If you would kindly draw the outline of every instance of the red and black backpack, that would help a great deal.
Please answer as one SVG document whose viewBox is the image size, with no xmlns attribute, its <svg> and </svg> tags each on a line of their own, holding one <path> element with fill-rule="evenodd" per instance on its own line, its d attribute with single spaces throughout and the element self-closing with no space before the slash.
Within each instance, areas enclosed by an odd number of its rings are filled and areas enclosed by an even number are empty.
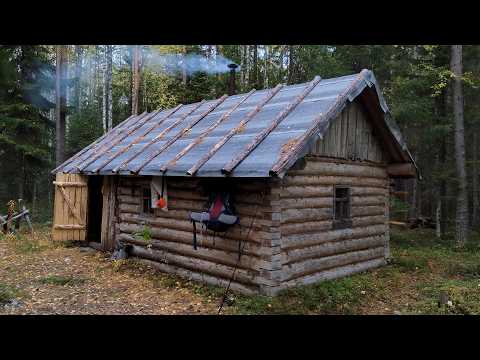
<svg viewBox="0 0 480 360">
<path fill-rule="evenodd" d="M 214 235 L 217 233 L 225 232 L 232 226 L 238 223 L 239 218 L 236 214 L 234 207 L 231 201 L 231 194 L 227 191 L 215 191 L 210 193 L 209 199 L 207 205 L 207 211 L 201 212 L 191 212 L 190 216 L 193 226 L 193 243 L 194 249 L 197 249 L 196 230 L 196 223 L 198 222 L 203 224 L 208 229 L 213 231 Z"/>
</svg>

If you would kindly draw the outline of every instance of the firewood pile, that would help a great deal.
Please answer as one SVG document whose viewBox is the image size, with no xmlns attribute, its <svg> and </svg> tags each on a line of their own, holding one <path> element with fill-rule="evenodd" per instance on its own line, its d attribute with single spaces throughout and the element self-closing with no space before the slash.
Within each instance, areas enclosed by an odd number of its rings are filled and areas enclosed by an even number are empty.
<svg viewBox="0 0 480 360">
<path fill-rule="evenodd" d="M 406 229 L 425 228 L 435 229 L 436 225 L 432 218 L 428 217 L 418 217 L 416 218 L 410 218 L 407 222 L 395 221 L 389 221 L 389 224 L 395 226 Z"/>
</svg>

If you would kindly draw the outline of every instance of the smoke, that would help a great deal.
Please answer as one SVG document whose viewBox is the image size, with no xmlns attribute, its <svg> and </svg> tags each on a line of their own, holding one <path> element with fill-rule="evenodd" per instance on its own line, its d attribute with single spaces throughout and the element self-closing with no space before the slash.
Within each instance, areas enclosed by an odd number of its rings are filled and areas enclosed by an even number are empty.
<svg viewBox="0 0 480 360">
<path fill-rule="evenodd" d="M 185 71 L 188 76 L 201 72 L 211 75 L 230 72 L 229 64 L 233 63 L 233 61 L 221 55 L 217 54 L 210 57 L 206 57 L 199 54 L 163 54 L 152 50 L 148 54 L 147 59 L 147 66 L 154 71 L 160 71 L 171 75 L 176 73 Z M 236 69 L 238 72 L 239 68 Z"/>
</svg>

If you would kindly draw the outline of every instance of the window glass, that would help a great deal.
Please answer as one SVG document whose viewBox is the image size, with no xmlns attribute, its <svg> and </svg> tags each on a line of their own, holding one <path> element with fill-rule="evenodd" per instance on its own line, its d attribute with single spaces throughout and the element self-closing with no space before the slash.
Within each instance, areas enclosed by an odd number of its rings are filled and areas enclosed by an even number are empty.
<svg viewBox="0 0 480 360">
<path fill-rule="evenodd" d="M 342 186 L 335 186 L 334 193 L 334 228 L 342 228 L 351 227 L 352 222 L 350 216 L 351 199 L 350 198 L 350 188 Z"/>
<path fill-rule="evenodd" d="M 142 207 L 142 212 L 145 213 L 150 214 L 154 213 L 154 211 L 152 207 L 151 196 L 151 189 L 149 188 L 143 188 Z"/>
</svg>

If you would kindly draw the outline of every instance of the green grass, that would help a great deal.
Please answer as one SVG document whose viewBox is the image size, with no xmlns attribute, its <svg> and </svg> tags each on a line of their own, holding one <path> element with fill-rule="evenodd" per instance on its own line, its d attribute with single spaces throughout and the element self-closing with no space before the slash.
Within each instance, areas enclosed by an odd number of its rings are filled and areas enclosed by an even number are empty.
<svg viewBox="0 0 480 360">
<path fill-rule="evenodd" d="M 457 248 L 452 235 L 442 239 L 436 238 L 433 230 L 425 229 L 393 231 L 391 237 L 392 260 L 390 264 L 378 269 L 339 279 L 325 281 L 315 284 L 288 289 L 273 297 L 259 295 L 249 296 L 236 294 L 234 304 L 229 311 L 238 314 L 343 314 L 378 313 L 387 308 L 390 313 L 395 310 L 405 314 L 480 314 L 480 239 L 475 233 L 464 248 Z M 442 294 L 448 299 L 448 303 L 439 302 Z"/>
<path fill-rule="evenodd" d="M 69 285 L 78 285 L 82 284 L 87 280 L 83 278 L 78 278 L 70 276 L 53 275 L 49 275 L 40 279 L 39 280 L 40 283 L 45 284 L 62 286 Z"/>
<path fill-rule="evenodd" d="M 30 233 L 29 229 L 25 227 L 21 227 L 19 231 L 15 233 L 4 234 L 0 231 L 0 241 L 5 241 L 9 243 L 17 253 L 26 254 L 31 254 L 40 252 L 52 248 L 66 245 L 60 242 L 54 243 L 52 242 L 50 233 L 51 227 L 45 224 L 34 224 L 34 235 Z"/>
<path fill-rule="evenodd" d="M 0 305 L 4 305 L 8 303 L 16 298 L 24 296 L 23 295 L 23 293 L 19 290 L 7 284 L 3 283 L 0 282 Z"/>
</svg>

